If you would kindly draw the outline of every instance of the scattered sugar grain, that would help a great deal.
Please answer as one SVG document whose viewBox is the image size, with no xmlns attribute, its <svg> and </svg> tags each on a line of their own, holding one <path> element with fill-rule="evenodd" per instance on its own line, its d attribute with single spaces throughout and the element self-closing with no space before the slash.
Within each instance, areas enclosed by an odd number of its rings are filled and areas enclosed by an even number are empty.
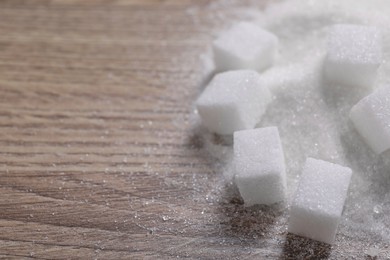
<svg viewBox="0 0 390 260">
<path fill-rule="evenodd" d="M 327 27 L 337 23 L 349 23 L 381 27 L 383 35 L 383 63 L 378 70 L 376 85 L 382 85 L 390 82 L 390 52 L 386 46 L 390 46 L 390 30 L 386 28 L 390 22 L 390 4 L 384 0 L 364 1 L 356 0 L 332 1 L 309 1 L 294 0 L 271 5 L 263 14 L 253 18 L 260 26 L 278 36 L 281 52 L 273 67 L 266 71 L 261 76 L 265 82 L 270 84 L 270 89 L 275 96 L 262 120 L 257 126 L 262 127 L 274 125 L 278 126 L 285 151 L 288 182 L 293 184 L 287 188 L 290 196 L 296 187 L 296 182 L 305 157 L 311 156 L 335 162 L 342 165 L 347 165 L 354 171 L 354 177 L 351 183 L 350 192 L 345 204 L 345 210 L 339 226 L 340 239 L 350 244 L 349 237 L 369 243 L 377 243 L 378 248 L 390 239 L 390 220 L 387 216 L 390 212 L 386 204 L 382 206 L 382 213 L 376 214 L 373 207 L 390 200 L 388 193 L 389 183 L 388 173 L 390 164 L 386 162 L 390 156 L 385 152 L 378 158 L 360 139 L 358 134 L 348 122 L 349 112 L 354 104 L 351 100 L 340 98 L 337 103 L 324 95 L 320 78 L 322 71 L 320 65 L 325 53 Z M 215 24 L 232 24 L 232 17 L 240 21 L 239 15 L 234 16 L 234 7 L 242 5 L 240 1 L 213 1 L 213 7 L 218 13 Z M 218 154 L 221 159 L 227 158 L 226 153 L 218 151 L 229 150 L 228 146 L 214 144 L 213 138 L 207 138 L 205 142 L 209 142 L 214 149 L 213 154 Z M 251 1 L 247 9 L 255 9 L 258 3 Z M 330 253 L 337 256 L 339 249 L 335 249 Z M 310 60 L 319 66 L 308 66 Z M 293 71 L 300 71 L 299 78 Z M 362 256 L 358 251 L 353 257 Z M 243 16 L 241 20 L 248 19 L 248 16 Z M 283 70 L 289 72 L 285 76 Z M 285 79 L 277 79 L 278 75 Z M 286 216 L 282 216 L 282 224 Z M 290 79 L 293 84 L 288 84 Z"/>
</svg>

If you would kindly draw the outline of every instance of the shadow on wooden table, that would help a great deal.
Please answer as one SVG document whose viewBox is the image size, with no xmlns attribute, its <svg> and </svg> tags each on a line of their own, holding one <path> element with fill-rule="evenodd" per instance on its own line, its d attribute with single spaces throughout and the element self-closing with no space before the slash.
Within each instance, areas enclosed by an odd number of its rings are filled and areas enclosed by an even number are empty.
<svg viewBox="0 0 390 260">
<path fill-rule="evenodd" d="M 281 259 L 328 259 L 331 251 L 331 245 L 306 238 L 302 237 L 289 233 L 287 235 L 285 244 L 283 250 L 283 254 Z"/>
<path fill-rule="evenodd" d="M 274 225 L 277 220 L 283 213 L 283 212 L 278 205 L 271 206 L 259 205 L 249 207 L 245 207 L 243 202 L 236 187 L 232 185 L 226 187 L 226 193 L 228 204 L 224 204 L 221 209 L 224 216 L 222 224 L 223 224 L 223 231 L 226 236 L 231 237 L 235 237 L 246 240 L 249 244 L 251 241 L 257 243 L 261 238 L 265 238 L 269 233 L 270 228 Z"/>
</svg>

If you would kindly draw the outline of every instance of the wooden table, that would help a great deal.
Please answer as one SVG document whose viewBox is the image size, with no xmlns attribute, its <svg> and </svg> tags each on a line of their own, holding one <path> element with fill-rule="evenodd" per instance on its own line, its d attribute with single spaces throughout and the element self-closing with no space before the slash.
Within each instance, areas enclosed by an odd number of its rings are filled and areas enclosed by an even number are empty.
<svg viewBox="0 0 390 260">
<path fill-rule="evenodd" d="M 214 34 L 225 25 L 226 18 L 236 19 L 236 7 L 251 4 L 256 1 L 227 1 L 217 7 L 213 1 L 151 0 L 125 1 L 9 0 L 0 2 L 0 193 L 0 254 L 1 258 L 79 259 L 164 259 L 175 258 L 208 259 L 255 259 L 276 258 L 299 259 L 341 258 L 352 255 L 363 258 L 364 241 L 358 241 L 341 233 L 334 248 L 286 234 L 288 216 L 285 209 L 261 207 L 246 209 L 239 198 L 224 183 L 222 175 L 213 158 L 209 156 L 202 136 L 198 134 L 192 122 L 194 101 L 200 91 L 205 70 L 200 55 L 206 51 Z"/>
</svg>

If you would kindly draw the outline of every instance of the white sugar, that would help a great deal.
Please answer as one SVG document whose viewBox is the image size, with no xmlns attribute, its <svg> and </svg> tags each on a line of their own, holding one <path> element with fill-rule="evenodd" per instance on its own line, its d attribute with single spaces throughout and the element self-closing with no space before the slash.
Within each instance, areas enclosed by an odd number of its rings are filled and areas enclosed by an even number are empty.
<svg viewBox="0 0 390 260">
<path fill-rule="evenodd" d="M 303 171 L 301 175 L 298 188 L 291 206 L 288 231 L 292 233 L 327 243 L 332 244 L 334 240 L 344 204 L 346 198 L 350 180 L 352 173 L 351 169 L 327 162 L 310 158 L 307 158 Z"/>
<path fill-rule="evenodd" d="M 284 200 L 286 187 L 285 166 L 283 150 L 280 139 L 279 133 L 276 127 L 258 128 L 256 129 L 239 131 L 234 133 L 234 155 L 235 181 L 240 193 L 243 198 L 246 205 L 249 206 L 257 204 L 272 204 Z"/>
<path fill-rule="evenodd" d="M 217 71 L 222 71 L 238 69 L 251 69 L 261 71 L 272 65 L 276 55 L 277 43 L 278 41 L 275 35 L 266 31 L 254 24 L 246 22 L 241 22 L 224 32 L 214 41 L 213 45 L 215 61 Z"/>
<path fill-rule="evenodd" d="M 260 76 L 257 72 L 248 70 L 240 70 L 238 71 L 231 71 L 217 74 L 206 88 L 197 101 L 196 105 L 204 125 L 211 131 L 220 134 L 233 134 L 234 131 L 248 129 L 252 129 L 261 118 L 265 111 L 267 106 L 271 100 L 271 95 L 267 87 L 260 82 Z"/>
<path fill-rule="evenodd" d="M 352 108 L 350 116 L 357 130 L 367 143 L 375 152 L 379 154 L 389 149 L 390 147 L 390 87 L 386 86 L 378 89 L 373 93 L 360 101 Z"/>
<path fill-rule="evenodd" d="M 340 247 L 333 248 L 330 258 L 343 259 L 342 253 L 358 258 L 362 258 L 362 253 L 374 245 L 381 249 L 390 238 L 390 210 L 388 206 L 390 183 L 389 173 L 390 165 L 390 151 L 385 151 L 380 156 L 376 155 L 349 119 L 351 109 L 363 96 L 357 94 L 359 88 L 350 88 L 343 86 L 344 92 L 334 91 L 333 85 L 343 84 L 326 81 L 326 85 L 322 80 L 324 60 L 327 52 L 327 41 L 329 28 L 336 24 L 350 24 L 375 27 L 382 32 L 382 63 L 377 70 L 375 82 L 370 87 L 374 89 L 381 85 L 390 85 L 390 30 L 388 26 L 390 22 L 390 5 L 388 1 L 382 0 L 365 1 L 359 0 L 338 0 L 324 1 L 293 0 L 271 5 L 251 22 L 256 23 L 262 28 L 276 35 L 279 40 L 278 55 L 271 67 L 260 74 L 261 82 L 270 89 L 274 98 L 256 127 L 274 126 L 278 127 L 285 154 L 287 182 L 287 202 L 290 204 L 300 176 L 302 168 L 307 157 L 317 158 L 350 167 L 355 174 L 351 181 L 350 192 L 339 224 L 337 242 L 363 244 L 367 245 L 359 252 L 352 252 Z M 242 1 L 234 0 L 230 1 L 214 1 L 212 13 L 219 13 L 210 34 L 238 21 L 247 20 L 248 16 L 240 17 L 240 13 L 235 11 L 235 7 L 242 6 Z M 211 158 L 219 158 L 218 162 L 225 162 L 231 160 L 232 146 L 215 144 L 210 132 L 202 132 L 206 143 L 205 147 L 211 147 Z M 287 223 L 287 216 L 276 217 L 275 229 L 284 230 L 280 223 Z M 259 10 L 257 1 L 251 1 L 250 10 Z M 231 177 L 233 170 L 229 169 L 225 172 Z M 212 41 L 210 36 L 210 46 Z"/>
<path fill-rule="evenodd" d="M 382 61 L 382 38 L 380 30 L 377 27 L 346 24 L 340 24 L 329 27 L 328 35 L 328 45 L 327 52 L 324 63 L 324 70 L 325 78 L 329 81 L 353 87 L 361 87 L 372 88 L 376 78 L 378 69 Z"/>
</svg>

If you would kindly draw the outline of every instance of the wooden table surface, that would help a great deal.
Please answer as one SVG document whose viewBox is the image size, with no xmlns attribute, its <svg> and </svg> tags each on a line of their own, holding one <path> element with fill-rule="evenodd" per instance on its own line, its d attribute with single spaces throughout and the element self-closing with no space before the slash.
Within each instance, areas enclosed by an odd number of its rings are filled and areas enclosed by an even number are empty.
<svg viewBox="0 0 390 260">
<path fill-rule="evenodd" d="M 232 196 L 212 158 L 208 154 L 202 138 L 192 126 L 193 103 L 199 92 L 204 70 L 200 55 L 206 51 L 215 32 L 220 29 L 225 17 L 237 18 L 234 9 L 257 1 L 225 1 L 226 5 L 213 6 L 213 1 L 153 0 L 123 1 L 9 0 L 0 2 L 0 108 L 0 257 L 10 259 L 30 258 L 49 259 L 152 259 L 186 258 L 197 259 L 316 259 L 325 258 L 342 259 L 347 256 L 363 257 L 364 241 L 356 241 L 351 237 L 339 235 L 335 246 L 330 247 L 286 234 L 287 215 L 284 209 L 262 207 L 245 209 L 237 196 Z"/>
</svg>

